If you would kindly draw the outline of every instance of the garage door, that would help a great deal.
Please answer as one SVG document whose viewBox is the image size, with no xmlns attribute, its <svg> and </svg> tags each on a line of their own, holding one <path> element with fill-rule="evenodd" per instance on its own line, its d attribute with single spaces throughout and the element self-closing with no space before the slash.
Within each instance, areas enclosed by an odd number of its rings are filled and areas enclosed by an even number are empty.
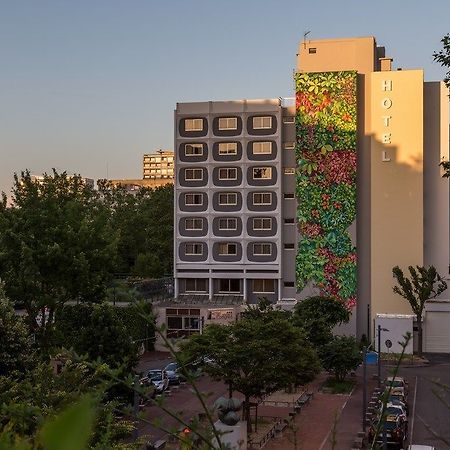
<svg viewBox="0 0 450 450">
<path fill-rule="evenodd" d="M 425 317 L 425 331 L 424 348 L 425 352 L 436 353 L 450 353 L 450 312 L 446 311 L 427 311 Z"/>
</svg>

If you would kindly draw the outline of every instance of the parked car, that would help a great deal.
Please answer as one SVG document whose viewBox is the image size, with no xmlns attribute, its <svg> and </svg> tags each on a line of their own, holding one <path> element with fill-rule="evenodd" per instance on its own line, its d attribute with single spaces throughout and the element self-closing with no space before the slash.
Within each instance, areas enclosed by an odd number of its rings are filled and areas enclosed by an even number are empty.
<svg viewBox="0 0 450 450">
<path fill-rule="evenodd" d="M 147 373 L 147 377 L 150 382 L 155 386 L 157 394 L 161 394 L 168 389 L 169 384 L 169 380 L 167 375 L 164 370 L 156 369 L 152 369 Z"/>
<path fill-rule="evenodd" d="M 388 445 L 394 445 L 403 448 L 407 435 L 407 424 L 405 420 L 402 415 L 388 415 L 383 423 L 380 428 L 380 431 L 376 439 L 376 443 L 383 444 L 383 434 L 385 429 L 386 435 L 386 441 Z M 380 418 L 378 417 L 371 425 L 369 429 L 369 439 L 371 442 L 374 438 L 378 425 Z"/>
<path fill-rule="evenodd" d="M 402 390 L 406 398 L 408 395 L 408 384 L 404 378 L 402 377 L 387 377 L 385 381 L 384 382 L 386 389 L 390 386 L 392 386 L 392 390 L 398 390 L 396 391 Z"/>
<path fill-rule="evenodd" d="M 167 365 L 163 370 L 167 373 L 169 380 L 169 384 L 180 384 L 180 382 L 184 382 L 186 381 L 186 377 L 181 373 L 181 368 L 178 363 L 174 362 L 172 362 Z M 174 379 L 176 377 L 177 381 L 173 382 L 173 380 L 171 383 L 171 379 Z"/>
<path fill-rule="evenodd" d="M 394 415 L 398 415 L 403 416 L 404 420 L 407 421 L 407 415 L 406 410 L 404 406 L 397 403 L 388 402 L 386 405 L 385 409 L 385 413 L 387 416 Z M 382 409 L 382 404 L 380 407 L 379 413 L 381 413 Z"/>
<path fill-rule="evenodd" d="M 407 450 L 435 450 L 437 449 L 433 446 L 423 445 L 412 444 L 414 445 L 409 445 Z"/>
</svg>

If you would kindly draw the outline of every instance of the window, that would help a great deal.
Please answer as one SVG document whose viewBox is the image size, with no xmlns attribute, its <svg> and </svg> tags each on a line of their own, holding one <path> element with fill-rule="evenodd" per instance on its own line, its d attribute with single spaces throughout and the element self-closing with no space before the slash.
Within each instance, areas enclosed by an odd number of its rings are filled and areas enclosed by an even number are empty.
<svg viewBox="0 0 450 450">
<path fill-rule="evenodd" d="M 284 195 L 284 199 L 295 199 L 295 197 L 294 193 L 285 193 Z"/>
<path fill-rule="evenodd" d="M 202 205 L 203 203 L 203 194 L 199 193 L 186 193 L 185 196 L 185 204 L 188 206 L 198 205 Z"/>
<path fill-rule="evenodd" d="M 272 247 L 271 243 L 253 243 L 253 255 L 258 256 L 271 255 L 272 251 Z"/>
<path fill-rule="evenodd" d="M 252 153 L 255 154 L 271 154 L 272 152 L 272 142 L 253 142 L 252 147 Z"/>
<path fill-rule="evenodd" d="M 192 279 L 186 279 L 185 291 L 188 292 L 207 292 L 207 279 L 198 279 L 194 278 Z"/>
<path fill-rule="evenodd" d="M 263 294 L 264 293 L 274 293 L 275 291 L 275 280 L 271 279 L 254 279 L 253 282 L 253 293 Z"/>
<path fill-rule="evenodd" d="M 287 243 L 285 244 L 284 245 L 284 249 L 294 249 L 294 247 L 295 247 L 293 243 Z"/>
<path fill-rule="evenodd" d="M 202 131 L 203 129 L 203 119 L 199 118 L 195 118 L 197 119 L 185 119 L 185 131 Z"/>
<path fill-rule="evenodd" d="M 186 218 L 185 221 L 185 229 L 188 230 L 202 230 L 203 228 L 203 219 L 201 218 Z"/>
<path fill-rule="evenodd" d="M 263 218 L 259 217 L 257 217 L 252 219 L 253 225 L 253 230 L 271 230 L 272 226 L 272 218 L 268 217 Z"/>
<path fill-rule="evenodd" d="M 284 174 L 287 175 L 294 175 L 295 173 L 295 168 L 284 168 Z"/>
<path fill-rule="evenodd" d="M 284 148 L 290 150 L 296 149 L 295 148 L 295 143 L 293 142 L 285 142 L 284 144 Z"/>
<path fill-rule="evenodd" d="M 239 293 L 240 291 L 240 280 L 238 279 L 219 279 L 219 292 L 222 293 Z"/>
<path fill-rule="evenodd" d="M 295 116 L 284 116 L 283 119 L 283 123 L 288 124 L 296 123 L 295 122 Z"/>
<path fill-rule="evenodd" d="M 237 128 L 237 118 L 235 117 L 230 117 L 228 118 L 219 118 L 219 130 L 236 130 Z"/>
<path fill-rule="evenodd" d="M 219 230 L 236 230 L 237 228 L 237 219 L 235 218 L 219 218 Z"/>
<path fill-rule="evenodd" d="M 317 50 L 316 48 L 309 48 L 308 50 L 309 54 L 316 54 Z"/>
<path fill-rule="evenodd" d="M 203 170 L 200 168 L 186 168 L 185 171 L 185 180 L 202 180 L 203 178 Z"/>
<path fill-rule="evenodd" d="M 295 287 L 295 283 L 293 282 L 285 281 L 284 283 L 284 287 Z"/>
<path fill-rule="evenodd" d="M 262 192 L 258 193 L 253 193 L 253 204 L 256 205 L 271 205 L 272 201 L 272 193 L 270 192 Z"/>
<path fill-rule="evenodd" d="M 235 243 L 219 243 L 219 255 L 237 255 L 237 244 Z"/>
<path fill-rule="evenodd" d="M 188 255 L 202 255 L 203 253 L 203 244 L 201 243 L 190 243 L 190 242 L 185 244 L 185 254 Z"/>
<path fill-rule="evenodd" d="M 193 334 L 198 334 L 200 330 L 200 311 L 197 309 L 177 309 L 171 308 L 167 310 L 167 317 L 166 321 L 167 327 L 167 337 L 176 338 L 188 337 Z"/>
<path fill-rule="evenodd" d="M 253 170 L 253 179 L 271 179 L 272 177 L 272 168 L 270 167 L 254 167 Z"/>
<path fill-rule="evenodd" d="M 272 117 L 270 116 L 262 116 L 258 117 L 253 117 L 253 128 L 256 129 L 268 129 L 272 128 Z"/>
<path fill-rule="evenodd" d="M 185 144 L 185 155 L 188 156 L 202 156 L 203 154 L 203 144 L 199 143 L 196 143 L 192 144 Z"/>
<path fill-rule="evenodd" d="M 237 193 L 219 193 L 218 199 L 219 203 L 219 205 L 237 205 Z"/>
<path fill-rule="evenodd" d="M 295 223 L 295 219 L 293 218 L 285 218 L 284 221 L 285 224 L 293 224 Z"/>
<path fill-rule="evenodd" d="M 236 180 L 237 178 L 237 168 L 219 168 L 219 180 Z"/>
<path fill-rule="evenodd" d="M 235 142 L 221 142 L 218 147 L 219 153 L 219 155 L 236 155 L 237 153 L 237 143 Z"/>
</svg>

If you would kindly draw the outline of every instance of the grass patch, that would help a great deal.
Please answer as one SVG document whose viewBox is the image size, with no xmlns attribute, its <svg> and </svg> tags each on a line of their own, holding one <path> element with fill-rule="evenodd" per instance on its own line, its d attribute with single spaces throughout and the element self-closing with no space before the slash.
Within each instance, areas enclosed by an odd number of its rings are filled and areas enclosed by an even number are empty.
<svg viewBox="0 0 450 450">
<path fill-rule="evenodd" d="M 328 378 L 322 386 L 322 390 L 328 392 L 332 394 L 349 394 L 355 386 L 355 380 L 349 380 L 339 381 L 333 378 Z"/>
</svg>

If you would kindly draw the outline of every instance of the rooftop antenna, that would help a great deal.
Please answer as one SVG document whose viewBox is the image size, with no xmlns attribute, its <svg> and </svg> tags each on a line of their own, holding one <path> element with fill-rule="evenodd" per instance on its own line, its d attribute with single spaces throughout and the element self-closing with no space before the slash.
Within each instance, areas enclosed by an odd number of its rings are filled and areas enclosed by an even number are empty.
<svg viewBox="0 0 450 450">
<path fill-rule="evenodd" d="M 311 32 L 312 31 L 308 31 L 304 33 L 303 38 L 304 38 L 303 40 L 304 48 L 306 48 L 306 36 L 310 34 Z"/>
</svg>

